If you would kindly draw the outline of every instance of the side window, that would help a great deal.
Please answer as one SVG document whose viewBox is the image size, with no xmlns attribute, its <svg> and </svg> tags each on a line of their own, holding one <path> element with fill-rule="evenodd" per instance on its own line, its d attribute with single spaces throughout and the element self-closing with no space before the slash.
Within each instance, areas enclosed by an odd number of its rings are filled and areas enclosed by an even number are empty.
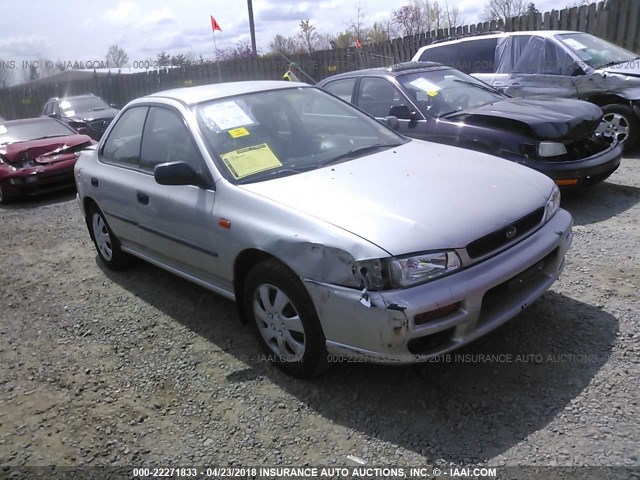
<svg viewBox="0 0 640 480">
<path fill-rule="evenodd" d="M 348 102 L 352 101 L 353 88 L 356 82 L 356 78 L 351 78 L 347 79 L 344 79 L 333 81 L 329 83 L 323 87 L 325 90 L 342 99 Z"/>
<path fill-rule="evenodd" d="M 140 154 L 142 135 L 145 119 L 147 115 L 148 107 L 133 107 L 125 112 L 118 120 L 111 131 L 106 141 L 102 151 L 101 159 L 109 163 L 131 167 L 138 167 L 140 160 Z"/>
<path fill-rule="evenodd" d="M 475 73 L 494 73 L 494 65 L 495 51 L 497 43 L 497 38 L 491 38 L 487 39 L 480 39 L 458 43 L 457 56 L 449 65 L 468 74 Z"/>
<path fill-rule="evenodd" d="M 378 118 L 388 116 L 390 108 L 395 105 L 406 104 L 405 98 L 395 86 L 387 80 L 382 78 L 362 78 L 357 100 L 357 106 L 370 115 Z"/>
<path fill-rule="evenodd" d="M 43 110 L 43 114 L 46 115 L 48 115 L 52 113 L 52 103 L 50 102 L 46 104 Z"/>
<path fill-rule="evenodd" d="M 425 50 L 420 57 L 419 61 L 427 61 L 440 63 L 444 65 L 451 66 L 454 68 L 458 68 L 453 64 L 457 58 L 458 44 L 446 45 L 438 46 Z"/>
<path fill-rule="evenodd" d="M 142 170 L 152 173 L 156 165 L 169 162 L 185 162 L 189 164 L 198 172 L 202 171 L 203 162 L 194 142 L 180 115 L 171 109 L 159 107 L 151 107 L 146 121 L 142 143 L 140 166 Z"/>
</svg>

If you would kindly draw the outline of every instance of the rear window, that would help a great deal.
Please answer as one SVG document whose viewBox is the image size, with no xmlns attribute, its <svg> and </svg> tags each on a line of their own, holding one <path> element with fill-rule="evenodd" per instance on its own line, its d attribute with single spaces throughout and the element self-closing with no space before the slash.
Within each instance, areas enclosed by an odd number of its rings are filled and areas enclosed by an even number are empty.
<svg viewBox="0 0 640 480">
<path fill-rule="evenodd" d="M 465 73 L 494 73 L 494 65 L 495 51 L 498 39 L 496 38 L 486 38 L 452 44 L 444 44 L 440 46 L 435 46 L 424 51 L 419 60 L 437 62 L 457 69 Z"/>
</svg>

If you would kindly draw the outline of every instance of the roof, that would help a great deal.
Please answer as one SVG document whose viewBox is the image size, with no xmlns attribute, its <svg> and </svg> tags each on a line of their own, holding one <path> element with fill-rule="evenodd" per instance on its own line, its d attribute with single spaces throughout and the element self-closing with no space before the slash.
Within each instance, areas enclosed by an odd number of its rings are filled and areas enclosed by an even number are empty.
<svg viewBox="0 0 640 480">
<path fill-rule="evenodd" d="M 499 38 L 507 36 L 513 36 L 532 35 L 547 38 L 553 37 L 559 34 L 578 33 L 586 33 L 582 32 L 565 30 L 539 30 L 537 31 L 527 31 L 505 32 L 496 33 L 492 34 L 480 33 L 474 35 L 470 35 L 458 37 L 454 37 L 449 40 L 438 41 L 425 46 L 421 47 L 419 51 L 425 50 L 427 49 L 449 43 L 457 43 L 475 40 L 478 39 L 484 39 Z"/>
<path fill-rule="evenodd" d="M 411 61 L 396 64 L 386 67 L 381 67 L 358 70 L 336 74 L 321 81 L 318 83 L 324 83 L 331 80 L 356 76 L 373 76 L 394 75 L 417 70 L 434 69 L 446 68 L 449 69 L 450 67 L 434 62 L 429 62 Z"/>
<path fill-rule="evenodd" d="M 230 96 L 239 95 L 256 92 L 290 88 L 295 87 L 311 87 L 307 83 L 295 82 L 277 80 L 279 81 L 246 81 L 223 83 L 210 84 L 201 86 L 172 89 L 154 93 L 141 98 L 146 99 L 157 97 L 170 98 L 180 101 L 185 104 L 190 105 L 206 101 L 213 100 Z"/>
</svg>

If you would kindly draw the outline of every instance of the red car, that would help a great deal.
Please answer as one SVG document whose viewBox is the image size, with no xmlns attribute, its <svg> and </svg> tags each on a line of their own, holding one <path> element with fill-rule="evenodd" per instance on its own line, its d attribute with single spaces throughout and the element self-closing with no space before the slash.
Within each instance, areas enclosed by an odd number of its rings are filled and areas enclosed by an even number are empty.
<svg viewBox="0 0 640 480">
<path fill-rule="evenodd" d="M 33 118 L 21 120 L 0 122 L 0 203 L 5 203 L 16 197 L 34 195 L 74 187 L 73 169 L 81 150 L 96 143 L 89 136 L 77 134 L 72 128 L 57 120 L 49 118 Z"/>
</svg>

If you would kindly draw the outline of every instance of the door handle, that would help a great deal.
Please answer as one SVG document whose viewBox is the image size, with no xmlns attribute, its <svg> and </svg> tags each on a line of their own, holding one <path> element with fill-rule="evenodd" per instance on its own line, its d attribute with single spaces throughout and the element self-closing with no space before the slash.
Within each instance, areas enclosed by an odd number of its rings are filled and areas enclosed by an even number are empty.
<svg viewBox="0 0 640 480">
<path fill-rule="evenodd" d="M 138 191 L 136 193 L 138 202 L 144 205 L 147 205 L 149 202 L 149 197 L 146 193 Z"/>
<path fill-rule="evenodd" d="M 91 177 L 91 185 L 95 187 L 98 187 L 99 183 L 98 179 L 94 177 Z"/>
</svg>

